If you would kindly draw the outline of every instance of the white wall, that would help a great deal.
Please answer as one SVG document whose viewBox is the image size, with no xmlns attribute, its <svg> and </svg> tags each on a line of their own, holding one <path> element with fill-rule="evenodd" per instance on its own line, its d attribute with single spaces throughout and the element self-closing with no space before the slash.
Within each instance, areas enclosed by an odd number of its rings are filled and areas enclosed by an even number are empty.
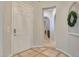
<svg viewBox="0 0 79 59">
<path fill-rule="evenodd" d="M 68 36 L 69 44 L 68 42 L 69 47 L 69 51 L 70 49 L 69 53 L 73 55 L 71 56 L 74 56 L 79 57 L 79 46 L 78 48 L 79 42 L 79 36 L 73 34 L 71 33 L 75 33 L 79 34 L 79 2 L 77 2 L 77 4 L 78 8 L 77 6 L 75 11 L 78 10 L 77 15 L 78 19 L 77 17 L 77 22 L 74 27 L 72 27 L 68 26 Z M 73 51 L 73 52 L 72 53 L 72 51 Z"/>
<path fill-rule="evenodd" d="M 9 38 L 10 38 L 10 35 L 9 35 L 10 33 L 7 33 L 7 30 L 8 28 L 6 28 L 6 26 L 10 25 L 10 21 L 7 20 L 10 20 L 9 18 L 12 18 L 10 17 L 10 11 L 11 11 L 11 8 L 10 7 L 11 5 L 9 5 L 9 3 L 7 2 L 8 4 L 6 4 L 6 2 L 0 2 L 0 56 L 4 56 L 10 52 L 10 41 Z M 6 21 L 9 23 L 6 23 Z M 9 8 L 7 8 L 8 6 Z M 5 25 L 7 25 L 5 26 Z M 7 37 L 9 37 L 7 38 Z"/>
<path fill-rule="evenodd" d="M 3 13 L 4 11 L 4 16 L 3 29 L 3 43 L 2 41 L 3 47 L 3 56 L 9 56 L 11 52 L 11 27 L 12 19 L 11 21 L 12 17 L 12 7 L 11 2 L 4 2 L 4 8 Z"/>
<path fill-rule="evenodd" d="M 42 41 L 43 38 L 44 40 L 44 34 L 43 33 L 44 31 L 42 23 L 43 24 L 41 17 L 42 17 L 42 14 L 40 14 L 40 7 L 38 2 L 37 2 L 35 3 L 34 4 L 34 21 L 33 32 L 34 30 L 33 34 L 34 36 L 33 40 L 34 44 L 33 42 L 33 47 L 37 47 L 42 46 L 43 39 Z"/>
<path fill-rule="evenodd" d="M 57 48 L 61 49 L 66 52 L 70 54 L 72 56 L 79 56 L 79 50 L 78 46 L 79 42 L 78 44 L 79 40 L 78 41 L 79 37 L 76 37 L 68 35 L 68 27 L 69 29 L 67 22 L 67 18 L 69 9 L 73 2 L 62 2 L 58 8 L 59 8 L 57 12 L 55 13 L 57 13 L 56 18 L 56 32 L 55 30 L 56 34 L 56 38 L 55 36 L 56 42 L 57 46 L 56 44 Z"/>
<path fill-rule="evenodd" d="M 4 44 L 2 44 L 3 40 L 2 42 L 3 38 L 3 25 L 4 13 L 3 15 L 4 11 L 3 12 L 4 8 L 4 2 L 0 2 L 0 58 L 3 54 L 2 46 L 3 47 L 2 45 Z"/>
<path fill-rule="evenodd" d="M 57 6 L 56 19 L 56 25 L 55 32 L 56 46 L 57 48 L 62 50 L 70 54 L 69 51 L 74 52 L 70 50 L 69 49 L 69 44 L 67 43 L 70 43 L 67 37 L 68 33 L 67 19 L 67 16 L 69 8 L 72 2 L 60 2 L 62 3 L 58 6 Z"/>
</svg>

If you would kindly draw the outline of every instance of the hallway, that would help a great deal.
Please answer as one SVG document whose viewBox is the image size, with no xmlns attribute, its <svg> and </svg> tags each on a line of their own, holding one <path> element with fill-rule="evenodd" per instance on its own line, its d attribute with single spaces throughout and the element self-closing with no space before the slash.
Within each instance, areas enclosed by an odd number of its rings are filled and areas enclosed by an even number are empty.
<svg viewBox="0 0 79 59">
<path fill-rule="evenodd" d="M 58 1 L 59 2 L 54 1 L 50 2 L 51 1 L 46 2 L 38 1 L 18 1 L 14 1 L 6 2 L 2 1 L 4 2 L 0 2 L 0 27 L 1 25 L 0 30 L 1 28 L 0 33 L 0 57 L 6 57 L 10 56 L 15 57 L 39 57 L 37 56 L 42 57 L 64 57 L 64 56 L 68 57 L 72 56 L 74 57 L 79 56 L 79 46 L 78 48 L 79 42 L 79 2 L 75 2 L 71 1 L 72 2 L 65 1 L 67 2 L 61 1 L 62 2 Z M 70 25 L 70 17 L 72 20 L 73 18 L 72 23 L 75 18 L 76 20 L 74 26 Z M 71 16 L 73 15 L 71 14 L 75 14 L 76 18 Z M 56 11 L 53 13 L 53 16 L 51 11 Z M 45 27 L 45 22 L 49 25 L 47 25 Z M 49 8 L 54 8 L 56 9 L 51 9 Z M 44 11 L 46 11 L 45 15 L 44 12 Z M 43 20 L 47 20 L 47 22 L 45 21 Z M 46 30 L 46 34 L 45 36 L 45 32 Z M 54 22 L 51 22 L 52 20 Z M 51 10 L 46 10 L 49 9 Z M 50 13 L 50 17 L 49 15 Z M 51 21 L 49 21 L 50 19 Z M 49 34 L 50 32 L 50 36 Z"/>
<path fill-rule="evenodd" d="M 44 41 L 43 39 L 43 45 L 44 47 L 48 47 L 55 48 L 56 44 L 57 43 L 53 40 L 50 40 L 50 37 L 49 39 L 45 33 Z"/>
</svg>

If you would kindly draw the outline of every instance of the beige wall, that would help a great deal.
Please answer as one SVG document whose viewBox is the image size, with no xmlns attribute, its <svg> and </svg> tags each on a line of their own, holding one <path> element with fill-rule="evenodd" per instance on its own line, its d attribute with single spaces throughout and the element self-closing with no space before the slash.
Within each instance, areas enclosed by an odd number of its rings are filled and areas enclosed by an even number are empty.
<svg viewBox="0 0 79 59">
<path fill-rule="evenodd" d="M 37 47 L 42 46 L 43 39 L 42 41 L 43 38 L 44 40 L 43 36 L 44 38 L 43 31 L 44 31 L 43 28 L 43 23 L 41 17 L 43 16 L 39 13 L 41 12 L 40 9 L 39 3 L 38 2 L 34 4 L 34 24 L 33 28 L 34 26 L 33 30 L 34 32 L 33 33 L 34 37 L 33 40 L 34 44 L 33 42 L 33 47 Z"/>
<path fill-rule="evenodd" d="M 72 3 L 73 2 L 60 2 L 62 3 L 58 6 L 57 6 L 56 19 L 56 23 L 55 36 L 56 44 L 56 48 L 61 49 L 61 50 L 66 52 L 71 55 L 73 55 L 69 53 L 69 51 L 74 52 L 71 50 L 69 50 L 69 46 L 68 43 L 70 43 L 67 37 L 68 36 L 68 32 L 67 19 L 68 12 L 69 8 Z M 71 49 L 71 48 L 70 47 L 70 49 Z"/>
<path fill-rule="evenodd" d="M 11 21 L 12 17 L 12 9 L 11 2 L 4 2 L 4 24 L 3 22 L 4 26 L 3 29 L 4 27 L 4 31 L 3 36 L 4 34 L 3 39 L 3 56 L 9 56 L 11 52 L 11 27 L 12 19 Z"/>
<path fill-rule="evenodd" d="M 0 2 L 0 56 L 4 55 L 3 54 L 3 49 L 2 51 L 3 43 L 3 26 L 4 14 L 4 10 L 3 12 L 4 8 L 4 2 Z"/>
<path fill-rule="evenodd" d="M 11 43 L 10 45 L 11 41 L 11 35 L 10 31 L 11 27 L 11 8 L 12 10 L 11 6 L 11 2 L 0 2 L 0 32 L 1 30 L 0 35 L 0 56 L 8 56 L 10 53 L 11 45 L 10 47 Z"/>
</svg>

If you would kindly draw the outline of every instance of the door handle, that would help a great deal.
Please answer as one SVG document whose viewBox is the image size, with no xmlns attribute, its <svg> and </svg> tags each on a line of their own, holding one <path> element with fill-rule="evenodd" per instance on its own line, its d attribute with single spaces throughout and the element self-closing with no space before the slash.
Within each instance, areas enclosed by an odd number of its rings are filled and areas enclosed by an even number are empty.
<svg viewBox="0 0 79 59">
<path fill-rule="evenodd" d="M 14 27 L 14 36 L 16 36 L 16 29 Z"/>
</svg>

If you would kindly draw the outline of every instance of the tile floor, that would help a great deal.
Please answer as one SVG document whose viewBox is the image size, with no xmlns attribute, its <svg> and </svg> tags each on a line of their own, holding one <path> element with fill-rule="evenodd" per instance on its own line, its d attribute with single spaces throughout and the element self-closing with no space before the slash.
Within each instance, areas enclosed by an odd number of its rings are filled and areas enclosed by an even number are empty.
<svg viewBox="0 0 79 59">
<path fill-rule="evenodd" d="M 48 47 L 39 47 L 35 48 L 32 48 L 18 53 L 12 56 L 15 57 L 68 57 L 68 55 L 64 54 L 64 53 L 59 51 L 54 48 Z"/>
<path fill-rule="evenodd" d="M 52 42 L 50 42 L 50 38 L 49 40 L 45 35 L 45 39 L 43 43 L 43 47 L 30 48 L 30 49 L 17 53 L 12 56 L 15 57 L 67 57 L 69 56 L 63 53 L 64 52 L 59 51 L 52 47 Z"/>
</svg>

